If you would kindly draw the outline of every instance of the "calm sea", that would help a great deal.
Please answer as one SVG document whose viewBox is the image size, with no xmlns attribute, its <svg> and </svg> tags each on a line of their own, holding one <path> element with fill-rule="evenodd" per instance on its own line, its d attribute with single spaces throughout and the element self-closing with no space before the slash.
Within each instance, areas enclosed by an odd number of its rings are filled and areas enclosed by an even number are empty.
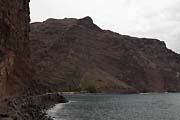
<svg viewBox="0 0 180 120">
<path fill-rule="evenodd" d="M 75 95 L 70 95 L 64 96 L 71 102 L 64 104 L 58 104 L 52 109 L 48 111 L 49 115 L 54 117 L 55 120 L 180 120 L 180 95 L 179 93 L 175 93 L 159 94 L 151 93 L 153 94 L 131 94 L 127 95 L 107 94 L 97 94 Z"/>
</svg>

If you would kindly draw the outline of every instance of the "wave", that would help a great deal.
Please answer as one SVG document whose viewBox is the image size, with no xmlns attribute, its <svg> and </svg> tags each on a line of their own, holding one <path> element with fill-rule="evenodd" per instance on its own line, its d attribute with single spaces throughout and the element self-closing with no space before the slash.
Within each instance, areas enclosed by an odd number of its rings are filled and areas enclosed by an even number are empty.
<svg viewBox="0 0 180 120">
<path fill-rule="evenodd" d="M 70 101 L 67 103 L 61 103 L 57 104 L 52 108 L 46 111 L 47 116 L 51 117 L 52 118 L 54 119 L 52 120 L 67 120 L 65 119 L 58 119 L 56 118 L 57 114 L 56 116 L 57 111 L 64 108 L 65 106 L 65 105 L 69 104 L 73 102 L 77 102 L 75 101 Z"/>
</svg>

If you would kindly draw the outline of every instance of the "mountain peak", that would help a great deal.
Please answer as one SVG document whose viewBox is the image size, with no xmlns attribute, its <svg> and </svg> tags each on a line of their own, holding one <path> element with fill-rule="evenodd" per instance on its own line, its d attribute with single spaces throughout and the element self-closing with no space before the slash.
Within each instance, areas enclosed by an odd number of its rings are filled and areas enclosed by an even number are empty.
<svg viewBox="0 0 180 120">
<path fill-rule="evenodd" d="M 101 28 L 99 28 L 95 23 L 94 25 L 93 20 L 90 16 L 86 16 L 86 17 L 79 19 L 79 20 L 78 24 L 86 27 L 90 29 L 98 31 L 102 31 Z"/>
<path fill-rule="evenodd" d="M 93 19 L 89 16 L 87 16 L 81 19 L 79 20 L 82 22 L 93 23 Z"/>
</svg>

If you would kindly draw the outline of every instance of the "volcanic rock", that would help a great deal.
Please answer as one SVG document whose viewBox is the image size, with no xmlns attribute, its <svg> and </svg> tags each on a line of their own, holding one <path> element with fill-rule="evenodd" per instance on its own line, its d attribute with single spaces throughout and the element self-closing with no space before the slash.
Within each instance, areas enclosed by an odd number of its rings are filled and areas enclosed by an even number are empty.
<svg viewBox="0 0 180 120">
<path fill-rule="evenodd" d="M 95 89 L 100 92 L 119 92 L 123 93 L 140 92 L 163 92 L 168 91 L 175 92 L 180 91 L 180 55 L 167 48 L 164 42 L 156 39 L 138 38 L 120 34 L 107 30 L 103 30 L 93 23 L 93 21 L 89 16 L 81 19 L 70 18 L 60 19 L 49 19 L 43 22 L 33 23 L 31 25 L 30 39 L 31 43 L 31 50 L 32 52 L 31 59 L 35 67 L 36 73 L 33 77 L 40 81 L 43 86 L 46 86 L 47 90 L 67 91 L 80 90 L 86 90 L 89 88 Z"/>
<path fill-rule="evenodd" d="M 31 77 L 33 73 L 31 66 L 32 68 L 32 66 L 29 60 L 30 55 L 29 38 L 29 23 L 30 19 L 29 14 L 29 0 L 0 0 L 0 53 L 0 98 L 4 97 L 5 96 L 14 96 L 22 94 L 29 93 L 28 92 L 30 88 L 31 88 L 35 89 L 32 87 L 35 82 L 34 80 L 33 83 Z"/>
</svg>

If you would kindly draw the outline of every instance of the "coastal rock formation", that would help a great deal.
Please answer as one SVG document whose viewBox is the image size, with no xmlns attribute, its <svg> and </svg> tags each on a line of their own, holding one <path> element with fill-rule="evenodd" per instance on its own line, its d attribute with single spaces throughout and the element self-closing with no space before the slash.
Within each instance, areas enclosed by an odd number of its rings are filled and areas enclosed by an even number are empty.
<svg viewBox="0 0 180 120">
<path fill-rule="evenodd" d="M 34 84 L 35 83 L 31 81 L 31 78 L 33 71 L 32 71 L 29 59 L 30 55 L 29 40 L 29 23 L 30 19 L 29 14 L 29 0 L 0 0 L 0 6 L 1 4 L 0 11 L 0 97 L 4 96 L 24 94 L 24 92 L 28 92 L 32 84 Z"/>
<path fill-rule="evenodd" d="M 137 92 L 163 92 L 168 91 L 175 92 L 180 91 L 180 55 L 167 48 L 164 42 L 156 39 L 138 38 L 123 35 L 107 30 L 103 30 L 93 23 L 93 21 L 89 16 L 81 19 L 68 18 L 62 19 L 49 19 L 43 22 L 32 23 L 30 37 L 32 54 L 31 59 L 35 67 L 36 71 L 34 78 L 40 81 L 42 85 L 51 90 L 65 91 L 82 90 L 94 89 L 103 92 L 120 92 L 124 93 Z"/>
<path fill-rule="evenodd" d="M 4 104 L 6 104 L 6 106 L 3 113 L 0 113 L 0 120 L 51 120 L 49 116 L 48 118 L 45 112 L 49 108 L 54 106 L 54 104 L 60 103 L 64 103 L 68 102 L 64 97 L 59 94 L 55 93 L 57 94 L 45 94 L 36 96 L 32 96 L 24 97 L 24 96 L 11 99 L 11 100 L 4 101 Z"/>
<path fill-rule="evenodd" d="M 36 81 L 32 79 L 33 70 L 32 65 L 30 59 L 29 34 L 29 23 L 30 19 L 29 14 L 29 0 L 0 0 L 0 120 L 50 120 L 43 111 L 47 109 L 57 103 L 66 102 L 68 101 L 65 98 L 58 94 L 47 94 L 35 96 L 28 96 L 40 92 L 41 88 L 37 86 Z"/>
</svg>

